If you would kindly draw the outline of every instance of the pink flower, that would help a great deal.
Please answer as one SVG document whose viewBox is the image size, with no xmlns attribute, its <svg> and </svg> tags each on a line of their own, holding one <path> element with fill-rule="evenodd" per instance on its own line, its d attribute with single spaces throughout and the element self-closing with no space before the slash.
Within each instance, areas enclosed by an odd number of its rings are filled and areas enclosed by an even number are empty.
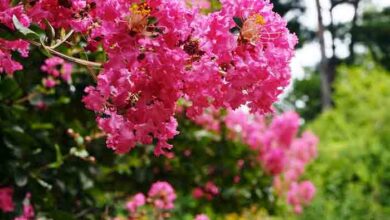
<svg viewBox="0 0 390 220">
<path fill-rule="evenodd" d="M 55 87 L 57 83 L 56 82 L 52 77 L 46 77 L 48 78 L 44 78 L 42 81 L 43 85 L 47 88 L 51 88 Z"/>
<path fill-rule="evenodd" d="M 300 184 L 296 183 L 291 184 L 290 188 L 287 195 L 287 202 L 290 204 L 294 207 L 294 211 L 298 214 L 302 212 L 302 205 L 307 205 L 310 203 L 314 196 L 316 190 L 313 184 L 309 181 L 305 181 L 301 183 Z"/>
<path fill-rule="evenodd" d="M 209 220 L 208 216 L 204 214 L 200 214 L 196 215 L 196 216 L 194 220 Z"/>
<path fill-rule="evenodd" d="M 235 177 L 234 175 L 233 182 L 235 183 L 239 183 L 241 179 L 242 178 L 238 175 L 236 175 Z"/>
<path fill-rule="evenodd" d="M 30 200 L 31 198 L 31 194 L 29 193 L 28 192 L 23 202 L 23 213 L 22 215 L 15 218 L 14 220 L 33 220 L 35 216 L 35 212 Z"/>
<path fill-rule="evenodd" d="M 132 213 L 136 212 L 137 208 L 144 205 L 146 200 L 144 195 L 141 193 L 137 193 L 131 200 L 127 202 L 126 207 L 128 211 Z"/>
<path fill-rule="evenodd" d="M 189 6 L 194 8 L 205 9 L 209 9 L 211 6 L 209 0 L 185 0 L 188 6 L 189 4 Z"/>
<path fill-rule="evenodd" d="M 297 38 L 288 32 L 285 21 L 272 11 L 272 5 L 267 1 L 223 1 L 222 11 L 200 16 L 198 9 L 187 8 L 183 0 L 149 0 L 141 3 L 125 1 L 107 0 L 109 1 L 98 1 L 92 17 L 99 25 L 90 29 L 89 44 L 95 46 L 101 43 L 107 55 L 108 59 L 99 75 L 97 86 L 93 89 L 88 87 L 84 101 L 87 107 L 96 112 L 100 128 L 108 134 L 107 145 L 119 153 L 129 152 L 137 143 L 150 144 L 153 139 L 157 140 L 155 155 L 166 154 L 173 147 L 167 142 L 177 134 L 175 114 L 177 101 L 182 98 L 190 103 L 186 113 L 191 118 L 212 130 L 216 131 L 220 128 L 213 115 L 202 115 L 207 108 L 213 108 L 217 111 L 221 108 L 234 109 L 246 103 L 252 112 L 262 113 L 271 111 L 271 106 L 277 97 L 288 84 L 290 77 L 289 64 Z M 241 33 L 254 39 L 241 39 L 238 34 L 231 31 L 236 25 L 233 18 L 239 17 L 246 25 Z M 252 132 L 247 132 L 251 145 L 255 148 L 260 146 L 260 138 Z M 109 126 L 111 119 L 101 118 L 108 113 L 120 119 L 115 123 L 118 127 L 114 130 Z M 256 131 L 256 123 L 250 123 L 249 127 Z M 125 128 L 128 135 L 124 136 L 120 128 Z M 148 19 L 156 21 L 148 24 Z"/>
<path fill-rule="evenodd" d="M 228 111 L 225 121 L 226 125 L 230 133 L 230 138 L 235 138 L 239 135 L 244 143 L 248 144 L 252 149 L 258 152 L 259 156 L 259 161 L 267 172 L 274 177 L 273 187 L 279 196 L 287 196 L 288 203 L 293 206 L 296 213 L 301 213 L 303 205 L 307 205 L 311 200 L 314 195 L 315 189 L 311 183 L 306 181 L 300 185 L 296 184 L 300 177 L 304 172 L 306 164 L 312 161 L 317 155 L 317 149 L 318 138 L 312 133 L 307 131 L 303 133 L 301 137 L 297 137 L 299 122 L 299 116 L 293 112 L 288 112 L 281 115 L 275 115 L 271 123 L 267 124 L 262 116 L 251 115 L 242 111 Z"/>
<path fill-rule="evenodd" d="M 13 30 L 14 30 L 13 20 L 13 16 L 16 16 L 17 18 L 23 26 L 28 27 L 30 24 L 30 20 L 28 16 L 25 13 L 23 9 L 23 5 L 20 4 L 14 7 L 10 7 L 11 5 L 11 1 L 6 0 L 2 0 L 0 4 L 0 23 L 4 24 L 5 25 L 9 28 Z"/>
<path fill-rule="evenodd" d="M 218 119 L 218 112 L 214 109 L 208 109 L 208 112 L 204 112 L 204 113 L 196 117 L 195 116 L 194 122 L 199 125 L 203 126 L 205 128 L 210 131 L 219 132 L 220 128 L 220 123 Z"/>
<path fill-rule="evenodd" d="M 12 57 L 11 52 L 14 51 L 18 51 L 21 55 L 23 57 L 27 57 L 28 55 L 29 43 L 23 40 L 17 40 L 11 41 L 0 39 L 0 73 L 4 72 L 10 75 L 14 73 L 15 71 L 22 70 L 23 68 L 21 64 L 13 60 Z"/>
<path fill-rule="evenodd" d="M 264 153 L 262 157 L 263 165 L 265 169 L 266 170 L 273 175 L 277 175 L 281 173 L 284 170 L 286 162 L 286 158 L 285 153 L 282 149 L 276 148 L 275 149 L 271 149 L 270 151 Z"/>
<path fill-rule="evenodd" d="M 161 181 L 154 183 L 151 187 L 148 193 L 148 197 L 151 199 L 153 204 L 156 208 L 161 209 L 169 210 L 174 208 L 174 203 L 173 203 L 176 199 L 176 195 L 174 190 L 170 184 L 166 182 L 159 182 Z"/>
<path fill-rule="evenodd" d="M 195 188 L 194 188 L 192 192 L 192 196 L 196 199 L 199 199 L 203 197 L 204 195 L 204 193 L 202 189 L 203 188 L 197 187 Z"/>
<path fill-rule="evenodd" d="M 14 210 L 13 195 L 13 189 L 10 187 L 3 187 L 5 188 L 0 188 L 0 209 L 4 212 L 11 212 Z"/>
<path fill-rule="evenodd" d="M 70 83 L 71 81 L 72 65 L 66 62 L 61 58 L 57 57 L 53 57 L 45 60 L 45 62 L 41 67 L 41 71 L 45 72 L 55 78 L 61 77 L 65 82 Z"/>
<path fill-rule="evenodd" d="M 272 141 L 274 142 L 281 147 L 285 148 L 289 148 L 290 147 L 294 137 L 296 136 L 299 126 L 299 117 L 297 113 L 293 112 L 287 112 L 279 116 L 275 117 L 270 126 L 270 131 L 272 131 Z"/>
<path fill-rule="evenodd" d="M 316 190 L 316 189 L 312 182 L 308 181 L 303 181 L 300 185 L 300 193 L 302 200 L 303 204 L 309 204 L 310 202 L 313 198 L 315 194 Z"/>
<path fill-rule="evenodd" d="M 219 189 L 217 185 L 215 185 L 215 183 L 211 181 L 208 181 L 205 186 L 204 189 L 205 187 L 205 191 L 214 196 L 219 194 Z"/>
<path fill-rule="evenodd" d="M 27 14 L 33 22 L 37 24 L 43 28 L 46 26 L 45 21 L 46 19 L 54 28 L 59 28 L 61 27 L 67 29 L 71 28 L 77 32 L 85 32 L 92 23 L 92 19 L 90 11 L 92 6 L 91 2 L 83 0 L 67 1 L 46 0 L 42 0 L 37 2 L 27 10 Z"/>
</svg>

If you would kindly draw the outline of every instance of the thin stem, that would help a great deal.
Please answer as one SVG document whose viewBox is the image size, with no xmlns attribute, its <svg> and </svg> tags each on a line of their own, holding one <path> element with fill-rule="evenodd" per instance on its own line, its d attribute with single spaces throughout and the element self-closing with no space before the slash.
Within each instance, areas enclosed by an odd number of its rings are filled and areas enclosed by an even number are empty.
<svg viewBox="0 0 390 220">
<path fill-rule="evenodd" d="M 36 93 L 32 93 L 28 94 L 29 95 L 23 97 L 19 99 L 14 102 L 15 104 L 19 104 L 29 100 L 39 94 Z"/>
<path fill-rule="evenodd" d="M 65 59 L 72 62 L 80 64 L 85 66 L 98 68 L 102 67 L 102 64 L 100 63 L 89 61 L 69 56 L 57 51 L 46 45 L 42 43 L 43 44 L 33 41 L 29 40 L 30 43 L 36 46 L 41 47 L 42 47 L 47 51 L 52 54 L 56 55 Z"/>
<path fill-rule="evenodd" d="M 90 66 L 86 66 L 86 67 L 88 71 L 88 72 L 96 83 L 97 80 L 97 77 L 94 71 Z"/>
<path fill-rule="evenodd" d="M 71 30 L 65 37 L 54 45 L 49 48 L 54 49 L 56 48 L 62 44 L 69 39 L 74 32 L 74 30 Z"/>
</svg>

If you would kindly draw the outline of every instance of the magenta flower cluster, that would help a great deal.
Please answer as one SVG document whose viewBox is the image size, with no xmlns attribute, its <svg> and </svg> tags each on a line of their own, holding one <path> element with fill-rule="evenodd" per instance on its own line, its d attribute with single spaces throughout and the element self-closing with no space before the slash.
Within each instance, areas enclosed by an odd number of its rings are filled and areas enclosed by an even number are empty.
<svg viewBox="0 0 390 220">
<path fill-rule="evenodd" d="M 167 142 L 177 134 L 177 122 L 174 116 L 178 99 L 184 100 L 188 103 L 187 116 L 194 118 L 201 114 L 206 107 L 234 109 L 245 104 L 254 112 L 264 113 L 270 111 L 272 105 L 289 81 L 290 77 L 289 63 L 294 53 L 294 47 L 297 42 L 296 36 L 288 31 L 285 20 L 272 10 L 272 4 L 266 0 L 221 0 L 222 10 L 205 15 L 198 9 L 208 7 L 200 1 L 172 0 L 79 0 L 69 1 L 43 0 L 11 6 L 9 0 L 0 0 L 0 22 L 10 29 L 15 30 L 12 19 L 15 15 L 23 26 L 34 24 L 46 29 L 49 22 L 54 28 L 61 28 L 83 34 L 86 38 L 88 44 L 84 49 L 92 51 L 102 47 L 108 58 L 98 76 L 97 85 L 85 88 L 86 95 L 83 100 L 87 108 L 96 112 L 98 125 L 107 135 L 107 146 L 119 153 L 126 153 L 139 144 L 149 144 L 156 143 L 155 155 L 164 154 L 173 147 Z M 28 56 L 28 42 L 21 40 L 12 41 L 0 40 L 0 71 L 10 74 L 23 68 L 19 63 L 12 59 L 11 51 L 19 51 L 24 58 Z M 55 81 L 51 77 L 44 79 L 44 84 L 48 87 L 55 87 Z M 65 81 L 69 81 L 69 75 L 65 70 L 61 75 Z M 56 73 L 49 73 L 55 77 Z"/>
<path fill-rule="evenodd" d="M 154 183 L 150 188 L 146 197 L 143 193 L 138 193 L 133 196 L 126 204 L 126 208 L 129 212 L 131 216 L 137 216 L 138 207 L 139 208 L 149 203 L 155 209 L 164 211 L 165 210 L 170 210 L 174 208 L 174 202 L 176 199 L 176 194 L 174 188 L 167 182 L 159 181 Z"/>
<path fill-rule="evenodd" d="M 3 187 L 5 188 L 0 188 L 0 210 L 2 210 L 2 212 L 12 212 L 14 209 L 13 194 L 13 189 L 10 187 Z"/>
<path fill-rule="evenodd" d="M 309 181 L 299 182 L 301 176 L 304 172 L 305 166 L 317 156 L 317 148 L 318 140 L 316 136 L 309 131 L 305 131 L 301 137 L 297 137 L 300 117 L 294 112 L 287 112 L 274 118 L 270 124 L 266 124 L 266 118 L 257 114 L 253 115 L 240 111 L 229 111 L 225 118 L 225 122 L 230 132 L 230 138 L 239 138 L 245 143 L 258 153 L 259 162 L 266 171 L 274 177 L 274 188 L 277 194 L 285 197 L 287 193 L 287 202 L 292 205 L 296 213 L 302 212 L 302 205 L 306 205 L 313 199 L 315 192 L 315 186 Z"/>
<path fill-rule="evenodd" d="M 2 187 L 4 188 L 0 188 L 0 211 L 7 213 L 15 211 L 15 205 L 13 199 L 13 188 L 11 187 Z M 27 193 L 25 198 L 23 202 L 23 207 L 22 211 L 23 211 L 21 215 L 17 216 L 14 220 L 33 220 L 35 216 L 35 212 L 30 200 L 31 200 L 31 194 Z"/>
<path fill-rule="evenodd" d="M 137 143 L 146 144 L 156 143 L 155 155 L 165 154 L 172 146 L 167 142 L 177 134 L 177 121 L 174 117 L 177 101 L 182 98 L 188 103 L 187 116 L 194 117 L 201 114 L 206 107 L 234 109 L 245 103 L 255 112 L 269 112 L 272 104 L 290 79 L 289 61 L 293 55 L 293 48 L 297 41 L 296 37 L 287 30 L 285 21 L 277 14 L 272 11 L 272 6 L 269 2 L 249 0 L 241 1 L 222 1 L 222 10 L 206 15 L 186 6 L 185 2 L 180 0 L 147 0 L 142 3 L 134 1 L 106 0 L 97 2 L 96 6 L 93 10 L 93 18 L 98 21 L 89 35 L 91 45 L 102 44 L 108 59 L 99 75 L 97 85 L 86 89 L 87 94 L 83 100 L 87 107 L 97 113 L 97 121 L 100 127 L 107 135 L 107 146 L 119 153 L 125 153 L 134 148 Z"/>
<path fill-rule="evenodd" d="M 44 64 L 41 66 L 41 70 L 47 74 L 48 76 L 43 79 L 43 84 L 46 88 L 50 88 L 54 87 L 58 84 L 57 83 L 56 79 L 61 79 L 67 83 L 71 83 L 72 64 L 71 64 L 67 62 L 63 59 L 58 57 L 53 57 L 45 60 Z"/>
</svg>

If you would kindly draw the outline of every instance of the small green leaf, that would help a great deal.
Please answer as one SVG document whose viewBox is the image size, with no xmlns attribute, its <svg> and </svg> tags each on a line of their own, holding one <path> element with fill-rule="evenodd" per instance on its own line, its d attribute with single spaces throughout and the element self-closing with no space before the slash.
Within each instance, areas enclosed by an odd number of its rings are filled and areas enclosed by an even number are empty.
<svg viewBox="0 0 390 220">
<path fill-rule="evenodd" d="M 31 36 L 35 38 L 39 38 L 39 35 L 37 33 L 26 27 L 22 24 L 20 22 L 16 16 L 14 14 L 12 20 L 14 25 L 17 30 L 21 33 L 26 36 Z"/>
<path fill-rule="evenodd" d="M 56 154 L 56 162 L 50 164 L 49 167 L 52 168 L 59 168 L 63 163 L 63 158 L 60 148 L 58 144 L 53 145 L 55 146 Z"/>
<path fill-rule="evenodd" d="M 31 125 L 31 129 L 36 130 L 41 130 L 39 129 L 46 130 L 52 129 L 54 128 L 53 124 L 49 123 L 34 123 Z"/>
<path fill-rule="evenodd" d="M 48 37 L 48 40 L 50 43 L 54 41 L 56 35 L 55 34 L 55 30 L 53 26 L 51 25 L 49 21 L 45 19 L 45 22 L 47 26 L 46 30 L 45 30 Z"/>
<path fill-rule="evenodd" d="M 239 28 L 242 28 L 243 26 L 243 22 L 241 18 L 239 17 L 233 17 L 233 19 L 236 24 Z"/>
</svg>

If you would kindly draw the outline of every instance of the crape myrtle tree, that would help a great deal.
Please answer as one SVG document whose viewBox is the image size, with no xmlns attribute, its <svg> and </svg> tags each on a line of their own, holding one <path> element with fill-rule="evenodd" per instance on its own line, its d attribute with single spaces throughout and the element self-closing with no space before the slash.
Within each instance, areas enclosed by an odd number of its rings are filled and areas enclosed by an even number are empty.
<svg viewBox="0 0 390 220">
<path fill-rule="evenodd" d="M 204 212 L 213 218 L 226 212 L 239 212 L 244 208 L 255 204 L 271 214 L 277 214 L 279 210 L 300 213 L 314 196 L 315 188 L 311 182 L 300 179 L 305 167 L 316 155 L 317 138 L 309 131 L 298 135 L 299 117 L 291 112 L 270 118 L 263 115 L 272 111 L 272 105 L 290 81 L 289 63 L 298 38 L 286 28 L 286 21 L 278 14 L 272 11 L 272 4 L 267 1 L 242 0 L 238 1 L 225 0 L 220 2 L 217 11 L 205 13 L 210 4 L 206 1 L 158 0 L 56 0 L 16 1 L 0 0 L 0 141 L 1 145 L 0 216 L 7 219 L 33 219 L 37 218 L 74 219 L 118 218 L 141 219 L 187 218 L 208 219 Z"/>
</svg>

